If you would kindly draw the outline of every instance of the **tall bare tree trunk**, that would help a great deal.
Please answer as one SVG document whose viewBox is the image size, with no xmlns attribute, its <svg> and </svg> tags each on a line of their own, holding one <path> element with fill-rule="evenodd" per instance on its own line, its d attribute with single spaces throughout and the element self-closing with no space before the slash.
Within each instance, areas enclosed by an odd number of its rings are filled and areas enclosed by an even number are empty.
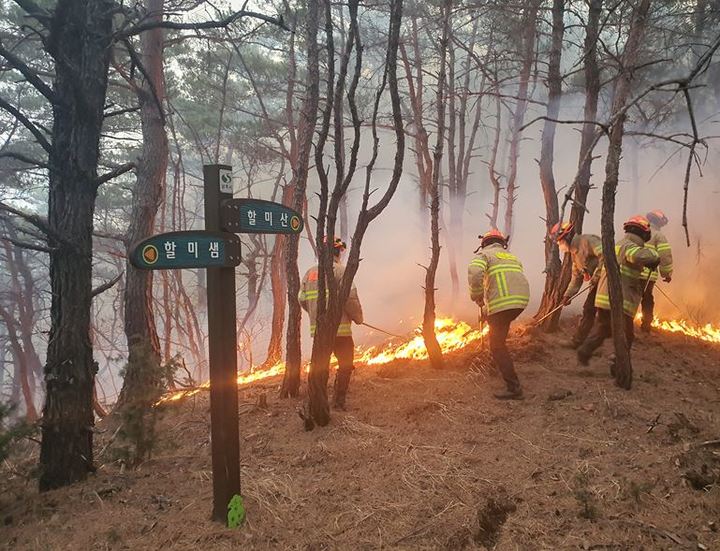
<svg viewBox="0 0 720 551">
<path fill-rule="evenodd" d="M 141 34 L 141 61 L 144 68 L 144 78 L 136 89 L 139 104 L 143 142 L 142 154 L 137 163 L 137 178 L 133 193 L 131 217 L 126 239 L 128 248 L 138 241 L 152 235 L 158 210 L 163 197 L 169 152 L 168 139 L 162 107 L 165 97 L 164 70 L 164 30 L 152 29 Z M 162 375 L 160 369 L 161 351 L 153 314 L 152 293 L 153 272 L 149 270 L 138 270 L 128 262 L 126 266 L 126 278 L 124 312 L 124 325 L 128 346 L 129 357 L 122 388 L 118 401 L 120 405 L 135 403 L 151 407 L 161 387 Z M 144 0 L 149 21 L 162 21 L 164 0 Z"/>
<path fill-rule="evenodd" d="M 542 0 L 530 0 L 524 10 L 522 21 L 523 30 L 521 48 L 522 64 L 519 76 L 519 83 L 517 95 L 517 101 L 513 117 L 508 165 L 508 181 L 506 191 L 505 233 L 511 239 L 513 228 L 513 213 L 517 187 L 518 161 L 520 151 L 521 129 L 523 125 L 528 103 L 528 92 L 530 77 L 535 55 L 535 42 L 537 22 L 537 13 Z"/>
<path fill-rule="evenodd" d="M 97 169 L 112 40 L 112 19 L 116 4 L 110 0 L 79 2 L 75 0 L 59 0 L 54 7 L 47 47 L 55 62 L 54 93 L 57 99 L 53 106 L 52 148 L 49 157 L 49 198 L 48 223 L 51 231 L 50 240 L 51 324 L 45 371 L 46 393 L 42 427 L 40 490 L 47 490 L 85 479 L 88 472 L 93 471 L 93 391 L 97 365 L 94 361 L 90 336 L 92 289 L 92 234 L 94 210 L 98 184 Z"/>
<path fill-rule="evenodd" d="M 438 77 L 436 98 L 437 120 L 437 132 L 432 164 L 433 168 L 432 181 L 430 191 L 431 202 L 430 206 L 431 222 L 431 260 L 426 270 L 425 285 L 425 302 L 422 329 L 423 337 L 432 368 L 442 369 L 444 365 L 443 355 L 435 334 L 435 278 L 440 255 L 439 228 L 440 202 L 440 173 L 443 154 L 443 149 L 445 126 L 445 87 L 448 41 L 452 4 L 452 0 L 445 0 L 442 36 L 440 43 L 440 68 Z"/>
<path fill-rule="evenodd" d="M 319 99 L 319 51 L 317 42 L 319 23 L 319 0 L 308 0 L 306 22 L 306 42 L 308 50 L 308 70 L 306 80 L 306 95 L 304 100 L 299 123 L 299 149 L 297 166 L 293 167 L 295 186 L 293 200 L 293 208 L 299 212 L 303 211 L 308 176 L 310 151 L 316 124 Z M 300 284 L 298 261 L 299 235 L 289 235 L 286 242 L 285 257 L 287 277 L 288 303 L 288 324 L 286 340 L 286 370 L 282 393 L 297 397 L 299 391 L 301 367 L 300 331 L 301 327 L 301 309 L 298 299 Z"/>
<path fill-rule="evenodd" d="M 612 108 L 608 155 L 606 161 L 606 174 L 603 186 L 601 224 L 605 266 L 608 282 L 612 325 L 613 341 L 616 355 L 615 372 L 616 383 L 623 388 L 629 390 L 632 384 L 632 368 L 630 352 L 625 333 L 625 314 L 623 308 L 623 297 L 618 263 L 615 253 L 614 225 L 615 205 L 615 198 L 618 182 L 624 127 L 626 116 L 625 108 L 632 88 L 633 74 L 630 69 L 636 65 L 640 46 L 645 31 L 650 4 L 650 0 L 641 0 L 634 12 L 621 62 L 620 75 L 616 85 L 615 95 Z"/>
<path fill-rule="evenodd" d="M 574 189 L 569 192 L 573 200 L 570 216 L 570 221 L 574 223 L 577 233 L 582 233 L 585 211 L 585 206 L 590 189 L 591 167 L 593 159 L 592 152 L 596 143 L 596 125 L 591 122 L 597 120 L 598 100 L 601 86 L 597 55 L 598 36 L 600 30 L 599 26 L 603 0 L 589 0 L 589 7 L 583 53 L 585 84 L 585 99 L 583 120 L 588 121 L 582 126 L 579 154 L 578 171 L 576 176 Z M 572 262 L 570 257 L 566 256 L 562 265 L 560 276 L 557 280 L 552 296 L 556 297 L 556 302 L 565 292 L 570 282 L 572 271 Z M 559 311 L 557 316 L 551 316 L 545 326 L 548 331 L 555 330 L 559 321 Z"/>
<path fill-rule="evenodd" d="M 541 316 L 554 308 L 560 298 L 557 294 L 558 281 L 561 275 L 561 265 L 557 243 L 550 237 L 551 229 L 559 221 L 559 207 L 553 171 L 554 153 L 554 143 L 558 116 L 562 94 L 562 76 L 560 70 L 564 31 L 564 0 L 553 0 L 552 13 L 552 35 L 549 58 L 548 77 L 548 94 L 547 117 L 542 131 L 540 162 L 539 160 L 540 179 L 546 210 L 545 266 L 546 280 L 540 307 L 537 315 Z M 547 320 L 545 328 L 549 330 L 556 328 L 560 312 Z"/>
</svg>

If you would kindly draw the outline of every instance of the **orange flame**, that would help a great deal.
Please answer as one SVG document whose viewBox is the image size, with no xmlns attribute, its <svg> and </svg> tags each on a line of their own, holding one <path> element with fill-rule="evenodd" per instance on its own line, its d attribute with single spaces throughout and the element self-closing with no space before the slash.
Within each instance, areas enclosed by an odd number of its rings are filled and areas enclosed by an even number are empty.
<svg viewBox="0 0 720 551">
<path fill-rule="evenodd" d="M 679 333 L 689 337 L 713 343 L 720 343 L 720 327 L 708 323 L 703 326 L 694 325 L 686 320 L 681 319 L 661 320 L 655 317 L 652 323 L 652 327 L 666 332 Z M 640 315 L 639 319 L 642 319 Z"/>
<path fill-rule="evenodd" d="M 416 328 L 415 335 L 405 342 L 398 344 L 390 343 L 384 346 L 373 347 L 364 350 L 358 346 L 356 352 L 356 364 L 368 366 L 380 366 L 396 360 L 423 360 L 429 357 L 420 331 Z M 471 328 L 467 323 L 449 318 L 442 318 L 435 321 L 436 337 L 443 353 L 447 353 L 462 349 L 479 340 L 489 332 L 487 324 L 481 330 Z M 698 326 L 684 320 L 661 320 L 656 317 L 651 325 L 658 330 L 673 333 L 681 333 L 689 337 L 713 343 L 720 343 L 720 327 L 709 324 Z M 238 385 L 245 385 L 256 381 L 283 374 L 285 370 L 285 362 L 280 362 L 267 369 L 252 371 L 238 376 L 237 381 Z M 170 392 L 158 400 L 157 404 L 177 401 L 194 395 L 211 387 L 208 381 L 193 389 Z M 635 321 L 642 320 L 639 313 Z M 305 372 L 310 368 L 306 364 Z"/>
<path fill-rule="evenodd" d="M 422 335 L 416 329 L 416 334 L 406 342 L 399 344 L 389 344 L 383 347 L 372 347 L 366 350 L 359 347 L 356 352 L 356 363 L 360 365 L 375 366 L 386 364 L 397 359 L 416 360 L 421 360 L 429 358 Z M 442 351 L 446 353 L 461 349 L 478 340 L 489 332 L 486 325 L 483 330 L 473 329 L 465 322 L 458 322 L 449 318 L 442 318 L 435 321 L 436 336 Z M 244 385 L 267 378 L 283 374 L 285 370 L 285 362 L 280 362 L 267 369 L 254 371 L 238 376 L 237 381 L 238 385 Z M 207 381 L 196 388 L 171 392 L 160 398 L 156 404 L 174 402 L 193 395 L 210 388 L 210 383 Z M 310 366 L 305 366 L 306 373 Z"/>
</svg>

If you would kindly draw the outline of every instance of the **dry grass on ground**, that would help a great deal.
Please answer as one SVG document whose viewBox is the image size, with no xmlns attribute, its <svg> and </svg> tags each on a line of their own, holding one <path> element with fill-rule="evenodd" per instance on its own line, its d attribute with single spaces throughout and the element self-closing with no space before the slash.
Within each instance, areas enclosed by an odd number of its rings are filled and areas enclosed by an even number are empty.
<svg viewBox="0 0 720 551">
<path fill-rule="evenodd" d="M 295 549 L 299 550 L 418 549 L 608 549 L 613 550 L 720 549 L 720 447 L 702 443 L 720 438 L 720 348 L 669 334 L 640 338 L 635 348 L 635 385 L 630 393 L 616 388 L 608 378 L 605 358 L 596 358 L 589 369 L 576 368 L 572 351 L 559 347 L 556 337 L 514 337 L 518 368 L 528 395 L 523 402 L 497 403 L 490 394 L 500 383 L 467 353 L 456 355 L 441 373 L 419 364 L 357 369 L 347 412 L 335 414 L 329 427 L 305 433 L 296 412 L 299 402 L 277 400 L 277 378 L 241 390 L 242 483 L 249 519 L 243 528 L 231 531 L 209 521 L 211 493 L 207 394 L 203 394 L 164 410 L 155 457 L 132 472 L 110 461 L 112 446 L 102 453 L 98 475 L 73 487 L 38 496 L 34 483 L 6 471 L 0 484 L 0 546 L 9 549 L 178 549 Z M 98 437 L 98 450 L 103 450 L 110 431 Z M 265 393 L 268 407 L 257 407 L 259 395 Z"/>
</svg>

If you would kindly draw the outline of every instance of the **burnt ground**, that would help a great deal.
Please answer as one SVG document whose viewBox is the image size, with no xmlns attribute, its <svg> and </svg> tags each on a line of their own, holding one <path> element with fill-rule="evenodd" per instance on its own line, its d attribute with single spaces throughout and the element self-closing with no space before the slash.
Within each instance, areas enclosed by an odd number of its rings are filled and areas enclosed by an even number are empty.
<svg viewBox="0 0 720 551">
<path fill-rule="evenodd" d="M 635 380 L 632 392 L 617 389 L 608 378 L 607 359 L 595 358 L 589 368 L 576 368 L 573 351 L 559 347 L 559 337 L 514 336 L 516 363 L 528 397 L 522 402 L 497 403 L 490 393 L 501 384 L 467 353 L 454 355 L 442 373 L 419 363 L 357 369 L 347 412 L 334 414 L 330 426 L 305 433 L 296 411 L 301 402 L 277 400 L 278 378 L 241 389 L 242 484 L 248 516 L 245 526 L 232 531 L 210 521 L 211 499 L 208 394 L 203 394 L 163 409 L 154 458 L 132 471 L 111 460 L 110 429 L 97 437 L 100 470 L 85 483 L 39 496 L 35 482 L 20 475 L 34 459 L 32 450 L 3 466 L 0 475 L 0 549 L 136 550 L 141 549 L 295 549 L 308 551 L 354 549 L 633 549 L 720 549 L 720 445 L 707 442 L 720 439 L 720 347 L 673 335 L 640 336 L 634 350 Z M 259 407 L 264 393 L 268 406 Z"/>
</svg>

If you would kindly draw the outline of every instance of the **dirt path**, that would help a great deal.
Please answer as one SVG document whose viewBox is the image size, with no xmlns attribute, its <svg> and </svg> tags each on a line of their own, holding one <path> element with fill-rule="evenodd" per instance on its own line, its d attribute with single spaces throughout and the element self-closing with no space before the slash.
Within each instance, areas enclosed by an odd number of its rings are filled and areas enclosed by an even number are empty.
<svg viewBox="0 0 720 551">
<path fill-rule="evenodd" d="M 418 364 L 359 369 L 354 377 L 348 412 L 336 414 L 329 427 L 305 433 L 295 412 L 298 402 L 276 400 L 277 379 L 241 391 L 242 477 L 249 522 L 237 531 L 226 530 L 208 520 L 211 498 L 207 395 L 203 394 L 167 409 L 162 420 L 156 457 L 134 472 L 121 471 L 117 463 L 106 463 L 88 483 L 40 496 L 16 475 L 0 485 L 0 545 L 7 549 L 348 549 L 641 549 L 720 549 L 720 446 L 698 444 L 720 438 L 720 347 L 695 342 L 680 336 L 656 335 L 639 339 L 634 352 L 636 375 L 632 392 L 618 390 L 608 379 L 606 360 L 599 358 L 581 372 L 575 365 L 573 351 L 560 348 L 552 336 L 543 341 L 515 338 L 517 366 L 528 396 L 523 402 L 497 403 L 490 394 L 501 382 L 480 369 L 470 369 L 470 355 L 455 355 L 447 371 L 437 372 Z M 255 407 L 259 393 L 267 393 L 268 408 Z"/>
</svg>

